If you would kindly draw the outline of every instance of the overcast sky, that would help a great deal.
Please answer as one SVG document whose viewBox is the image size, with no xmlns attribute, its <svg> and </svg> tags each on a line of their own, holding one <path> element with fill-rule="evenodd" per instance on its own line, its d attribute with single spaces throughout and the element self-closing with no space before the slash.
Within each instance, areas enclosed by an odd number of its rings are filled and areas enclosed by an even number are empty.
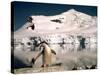
<svg viewBox="0 0 100 75">
<path fill-rule="evenodd" d="M 14 30 L 16 30 L 20 28 L 23 24 L 25 24 L 26 21 L 29 16 L 34 15 L 45 15 L 50 16 L 48 15 L 52 16 L 50 15 L 56 15 L 66 11 L 70 9 L 74 9 L 81 12 L 94 16 L 97 16 L 97 7 L 95 6 L 84 6 L 74 5 L 70 5 L 64 4 L 66 5 L 60 4 L 52 4 L 40 3 L 26 2 L 13 2 L 12 5 L 13 3 L 13 7 L 11 7 L 15 10 L 12 10 L 13 14 L 12 16 L 14 17 L 14 21 L 13 19 L 14 23 Z"/>
</svg>

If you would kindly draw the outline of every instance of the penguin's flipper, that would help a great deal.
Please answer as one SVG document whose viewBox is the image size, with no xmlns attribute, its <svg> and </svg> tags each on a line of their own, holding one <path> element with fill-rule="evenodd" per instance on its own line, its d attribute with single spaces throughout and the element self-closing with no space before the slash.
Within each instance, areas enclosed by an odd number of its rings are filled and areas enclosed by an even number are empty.
<svg viewBox="0 0 100 75">
<path fill-rule="evenodd" d="M 33 59 L 36 61 L 38 57 L 42 54 L 43 54 L 43 51 L 42 51 Z"/>
<path fill-rule="evenodd" d="M 51 52 L 56 55 L 56 52 L 52 49 L 51 48 Z"/>
</svg>

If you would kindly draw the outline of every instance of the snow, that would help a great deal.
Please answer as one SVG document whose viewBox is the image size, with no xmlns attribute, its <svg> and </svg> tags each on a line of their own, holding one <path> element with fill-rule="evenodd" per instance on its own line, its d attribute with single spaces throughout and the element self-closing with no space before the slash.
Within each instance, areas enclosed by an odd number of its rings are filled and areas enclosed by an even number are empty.
<svg viewBox="0 0 100 75">
<path fill-rule="evenodd" d="M 38 16 L 32 15 L 31 17 L 33 18 L 32 23 L 28 22 L 27 22 L 18 30 L 14 32 L 15 36 L 15 38 L 19 38 L 28 37 L 36 35 L 48 34 L 52 33 L 50 34 L 63 33 L 67 33 L 74 34 L 78 33 L 79 34 L 83 33 L 88 34 L 93 34 L 97 32 L 97 17 L 95 16 L 88 15 L 84 13 L 76 11 L 75 9 L 71 9 L 58 15 L 53 16 L 49 16 L 39 15 Z M 35 25 L 35 29 L 33 30 L 30 28 L 28 29 L 26 28 L 30 26 L 34 24 Z M 61 22 L 62 23 L 56 22 L 54 22 L 50 20 L 60 20 Z"/>
</svg>

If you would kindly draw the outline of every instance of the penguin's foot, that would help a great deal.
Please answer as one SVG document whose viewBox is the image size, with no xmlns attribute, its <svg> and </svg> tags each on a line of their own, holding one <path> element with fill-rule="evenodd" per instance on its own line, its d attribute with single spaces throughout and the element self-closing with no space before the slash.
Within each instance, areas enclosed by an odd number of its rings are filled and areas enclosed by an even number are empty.
<svg viewBox="0 0 100 75">
<path fill-rule="evenodd" d="M 49 67 L 49 65 L 48 64 L 44 64 L 40 67 Z"/>
</svg>

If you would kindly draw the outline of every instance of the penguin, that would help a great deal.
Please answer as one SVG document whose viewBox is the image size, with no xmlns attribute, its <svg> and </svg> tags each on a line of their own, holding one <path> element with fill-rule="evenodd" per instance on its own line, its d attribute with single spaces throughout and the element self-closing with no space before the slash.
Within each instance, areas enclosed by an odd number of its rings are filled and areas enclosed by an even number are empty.
<svg viewBox="0 0 100 75">
<path fill-rule="evenodd" d="M 42 47 L 43 47 L 41 51 L 37 56 L 32 59 L 32 63 L 34 63 L 41 54 L 42 56 L 42 61 L 43 63 L 41 67 L 49 67 L 52 63 L 52 53 L 56 55 L 56 52 L 48 46 L 47 42 L 44 41 L 40 43 L 39 46 Z"/>
<path fill-rule="evenodd" d="M 85 69 L 90 69 L 89 66 L 85 65 L 84 64 Z"/>
<path fill-rule="evenodd" d="M 32 25 L 26 28 L 29 30 L 34 30 L 35 29 L 35 25 L 34 24 Z"/>
<path fill-rule="evenodd" d="M 32 23 L 33 18 L 31 17 L 32 16 L 28 17 L 27 21 L 31 23 Z"/>
<path fill-rule="evenodd" d="M 32 25 L 27 27 L 28 30 L 34 30 L 35 28 L 35 24 L 31 21 L 35 20 L 30 16 L 31 17 L 28 17 L 27 21 L 31 23 L 32 23 Z"/>
<path fill-rule="evenodd" d="M 89 68 L 92 69 L 96 69 L 96 65 L 93 65 Z"/>
<path fill-rule="evenodd" d="M 73 70 L 77 70 L 77 66 L 76 65 L 71 69 Z"/>
</svg>

